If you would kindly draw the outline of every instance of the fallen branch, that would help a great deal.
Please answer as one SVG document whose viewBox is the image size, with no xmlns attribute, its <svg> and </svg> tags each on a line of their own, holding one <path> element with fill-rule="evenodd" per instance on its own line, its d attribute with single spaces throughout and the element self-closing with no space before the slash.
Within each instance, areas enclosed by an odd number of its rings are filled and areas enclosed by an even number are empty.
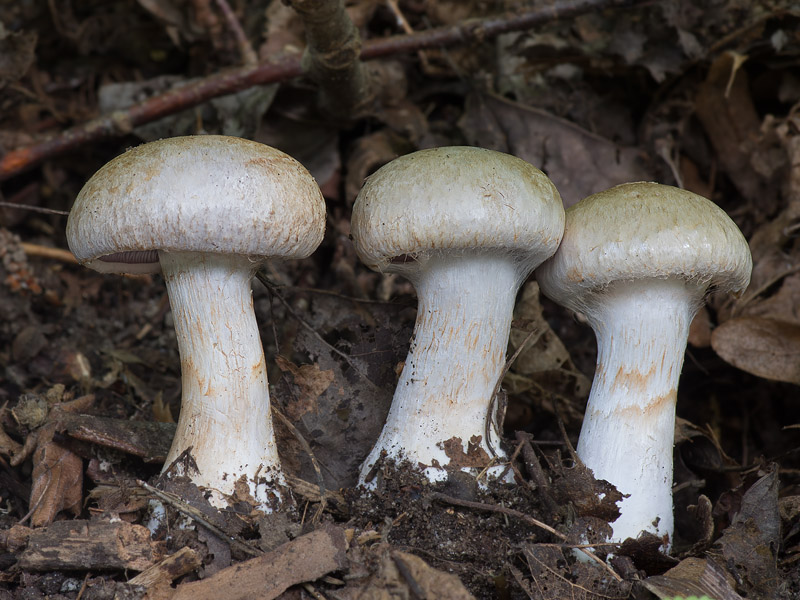
<svg viewBox="0 0 800 600">
<path fill-rule="evenodd" d="M 345 10 L 344 0 L 291 0 L 291 5 L 303 20 L 307 45 L 303 59 L 303 67 L 309 78 L 318 85 L 320 107 L 335 118 L 351 119 L 362 115 L 371 96 L 368 76 L 363 64 L 359 59 L 361 52 L 361 42 L 358 31 Z"/>
<path fill-rule="evenodd" d="M 295 54 L 281 54 L 262 64 L 228 69 L 147 99 L 126 109 L 104 115 L 68 129 L 30 146 L 11 150 L 0 159 L 0 182 L 35 166 L 48 159 L 64 154 L 89 143 L 130 133 L 136 127 L 176 113 L 217 97 L 235 93 L 254 86 L 288 81 L 303 74 L 300 57 Z M 368 60 L 435 47 L 443 47 L 476 42 L 508 32 L 526 30 L 545 23 L 603 9 L 626 7 L 642 4 L 642 0 L 557 0 L 542 7 L 529 10 L 504 14 L 484 19 L 472 19 L 456 25 L 432 29 L 422 32 L 367 41 L 363 45 L 360 59 Z"/>
</svg>

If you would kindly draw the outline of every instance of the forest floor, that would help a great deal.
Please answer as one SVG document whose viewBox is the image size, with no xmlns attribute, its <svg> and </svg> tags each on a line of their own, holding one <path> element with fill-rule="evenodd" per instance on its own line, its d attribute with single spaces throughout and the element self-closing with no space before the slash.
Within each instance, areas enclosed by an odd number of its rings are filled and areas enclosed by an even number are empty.
<svg viewBox="0 0 800 600">
<path fill-rule="evenodd" d="M 297 65 L 305 42 L 302 22 L 290 4 L 265 0 L 128 0 L 79 2 L 33 0 L 0 4 L 0 528 L 0 599 L 202 598 L 453 599 L 669 598 L 704 594 L 720 600 L 800 598 L 800 44 L 800 8 L 790 2 L 632 2 L 584 1 L 582 9 L 563 13 L 564 1 L 547 3 L 550 18 L 497 35 L 480 34 L 488 18 L 501 14 L 512 23 L 544 3 L 482 0 L 351 0 L 347 10 L 366 44 L 475 20 L 463 42 L 400 48 L 365 63 L 371 91 L 351 113 L 327 111 L 314 81 L 292 75 L 264 85 L 243 84 L 232 94 L 210 98 L 158 119 L 145 115 L 123 125 L 142 103 L 255 61 Z M 557 185 L 566 206 L 619 183 L 644 180 L 676 185 L 710 198 L 729 214 L 749 241 L 754 263 L 751 286 L 738 298 L 714 293 L 693 323 L 678 394 L 674 486 L 675 538 L 670 556 L 658 552 L 659 540 L 643 538 L 615 547 L 594 546 L 600 560 L 577 560 L 574 547 L 615 518 L 614 490 L 594 479 L 573 457 L 597 357 L 593 331 L 572 314 L 542 297 L 533 278 L 520 289 L 508 356 L 526 343 L 505 377 L 505 441 L 515 482 L 481 487 L 468 477 L 432 485 L 407 464 L 387 465 L 374 493 L 355 488 L 358 469 L 381 430 L 408 347 L 416 311 L 414 288 L 402 277 L 375 274 L 359 261 L 349 235 L 351 207 L 365 177 L 397 156 L 427 147 L 475 145 L 514 154 L 542 169 Z M 105 276 L 79 266 L 66 249 L 66 215 L 84 183 L 101 166 L 130 147 L 162 137 L 205 133 L 235 135 L 274 146 L 297 158 L 313 174 L 327 199 L 327 230 L 321 247 L 307 260 L 266 264 L 253 290 L 274 405 L 293 427 L 276 420 L 279 451 L 296 502 L 290 510 L 267 515 L 251 510 L 218 511 L 188 482 L 171 482 L 178 495 L 158 496 L 161 469 L 180 408 L 180 360 L 164 282 L 161 275 Z M 154 536 L 144 527 L 153 497 L 165 503 L 172 523 L 191 515 L 197 526 Z M 67 145 L 38 157 L 11 153 L 50 137 Z M 83 137 L 74 133 L 90 120 L 113 113 L 115 122 Z"/>
</svg>

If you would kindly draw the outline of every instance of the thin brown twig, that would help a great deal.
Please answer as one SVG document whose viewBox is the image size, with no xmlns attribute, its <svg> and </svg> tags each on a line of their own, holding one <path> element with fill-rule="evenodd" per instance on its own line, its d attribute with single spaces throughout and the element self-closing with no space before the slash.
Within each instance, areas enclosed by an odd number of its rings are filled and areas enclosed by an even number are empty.
<svg viewBox="0 0 800 600">
<path fill-rule="evenodd" d="M 45 214 L 53 214 L 63 216 L 69 215 L 68 211 L 59 210 L 18 203 L 0 201 L 0 207 L 5 208 L 23 210 Z"/>
<path fill-rule="evenodd" d="M 227 0 L 215 0 L 218 7 L 223 14 L 228 26 L 236 41 L 243 65 L 256 65 L 258 62 L 258 57 L 247 37 L 243 29 L 239 20 L 231 8 Z"/>
<path fill-rule="evenodd" d="M 200 511 L 190 505 L 174 494 L 162 491 L 148 484 L 142 480 L 136 479 L 135 484 L 142 488 L 160 500 L 172 506 L 181 513 L 197 522 L 220 538 L 231 546 L 251 556 L 260 556 L 264 552 L 256 548 L 227 534 L 222 530 L 211 523 L 204 517 Z"/>
<path fill-rule="evenodd" d="M 427 496 L 432 500 L 437 500 L 441 502 L 472 509 L 500 513 L 517 519 L 544 530 L 552 534 L 563 541 L 568 542 L 568 537 L 550 526 L 528 515 L 517 510 L 498 505 L 494 505 L 464 500 L 446 495 L 439 492 L 432 492 Z M 571 545 L 571 547 L 579 551 L 595 562 L 599 564 L 615 578 L 618 582 L 622 582 L 622 578 L 602 560 L 593 553 L 590 548 L 585 545 Z"/>
<path fill-rule="evenodd" d="M 568 537 L 545 523 L 517 510 L 498 505 L 494 505 L 460 499 L 438 492 L 431 492 L 427 497 L 432 500 L 444 503 L 471 509 L 483 511 L 500 513 L 509 516 L 550 533 L 563 541 L 568 541 Z"/>
<path fill-rule="evenodd" d="M 20 242 L 19 246 L 24 251 L 27 256 L 51 259 L 71 264 L 79 264 L 74 255 L 70 251 L 59 248 L 24 242 Z"/>
<path fill-rule="evenodd" d="M 321 295 L 325 295 L 352 302 L 364 304 L 373 304 L 390 306 L 402 308 L 415 307 L 414 303 L 407 302 L 387 301 L 355 297 L 355 296 L 344 295 L 334 291 L 324 289 L 287 285 L 277 288 L 283 291 L 295 292 L 300 293 L 304 292 Z"/>
<path fill-rule="evenodd" d="M 489 443 L 490 428 L 493 421 L 492 417 L 497 398 L 501 388 L 503 380 L 510 368 L 535 334 L 541 335 L 541 331 L 537 329 L 533 329 L 526 337 L 510 358 L 506 362 L 498 378 L 492 393 L 487 414 L 484 433 L 486 437 L 486 441 L 491 453 L 495 455 L 494 451 Z"/>
<path fill-rule="evenodd" d="M 311 521 L 316 524 L 321 517 L 327 504 L 327 491 L 320 467 L 315 455 L 308 442 L 294 425 L 276 406 L 272 405 L 271 410 L 288 429 L 303 448 L 310 460 L 314 469 L 319 489 L 320 503 L 318 508 L 315 514 Z"/>
<path fill-rule="evenodd" d="M 21 173 L 48 159 L 67 153 L 89 143 L 130 133 L 134 128 L 200 104 L 213 98 L 238 92 L 253 86 L 289 81 L 303 74 L 300 57 L 295 54 L 280 54 L 267 61 L 257 65 L 228 69 L 147 99 L 126 109 L 101 116 L 53 135 L 35 144 L 9 151 L 0 160 L 0 182 Z M 458 24 L 411 34 L 366 41 L 362 47 L 360 60 L 370 60 L 435 47 L 444 47 L 475 42 L 509 32 L 526 30 L 555 20 L 569 18 L 591 11 L 627 7 L 643 4 L 648 0 L 556 0 L 543 6 L 524 11 L 511 12 L 483 19 L 471 19 Z"/>
</svg>

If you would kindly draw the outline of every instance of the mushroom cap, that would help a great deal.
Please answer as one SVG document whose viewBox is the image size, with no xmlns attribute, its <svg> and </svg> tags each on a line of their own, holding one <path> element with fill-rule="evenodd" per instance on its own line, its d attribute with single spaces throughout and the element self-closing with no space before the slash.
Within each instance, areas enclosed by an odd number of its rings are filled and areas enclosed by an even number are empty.
<svg viewBox="0 0 800 600">
<path fill-rule="evenodd" d="M 414 262 L 403 265 L 393 264 L 392 259 L 409 255 L 421 262 L 435 252 L 480 250 L 513 253 L 522 263 L 536 261 L 534 266 L 555 252 L 563 234 L 564 210 L 560 196 L 553 183 L 538 169 L 523 160 L 504 153 L 473 147 L 442 147 L 418 151 L 398 158 L 382 167 L 367 179 L 356 200 L 353 210 L 351 230 L 357 252 L 362 261 L 373 269 L 386 272 L 409 270 Z"/>
<path fill-rule="evenodd" d="M 263 144 L 235 137 L 205 135 L 169 138 L 138 146 L 113 159 L 94 174 L 78 194 L 67 223 L 67 236 L 70 249 L 83 265 L 102 272 L 159 272 L 158 257 L 141 258 L 145 250 L 242 254 L 257 259 L 267 257 L 303 258 L 311 254 L 322 240 L 325 224 L 325 203 L 316 181 L 301 164 L 286 154 Z M 122 253 L 139 253 L 138 263 L 128 264 L 107 258 Z"/>
<path fill-rule="evenodd" d="M 752 268 L 752 259 L 747 241 L 737 226 L 723 210 L 706 198 L 675 187 L 647 182 L 623 184 L 588 197 L 567 209 L 565 234 L 558 251 L 537 269 L 536 277 L 544 294 L 555 301 L 574 310 L 582 310 L 587 297 L 617 281 L 680 278 L 734 293 L 741 293 L 749 284 Z"/>
</svg>

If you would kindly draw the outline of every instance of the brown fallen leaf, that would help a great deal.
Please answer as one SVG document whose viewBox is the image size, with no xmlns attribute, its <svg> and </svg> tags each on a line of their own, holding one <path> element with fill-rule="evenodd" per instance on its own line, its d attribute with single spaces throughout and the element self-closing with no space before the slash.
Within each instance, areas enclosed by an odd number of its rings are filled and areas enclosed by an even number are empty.
<svg viewBox="0 0 800 600">
<path fill-rule="evenodd" d="M 712 347 L 717 354 L 727 362 L 740 369 L 757 376 L 800 385 L 800 325 L 773 319 L 758 317 L 738 317 L 725 322 L 713 331 L 711 341 Z"/>
<path fill-rule="evenodd" d="M 32 486 L 29 505 L 32 511 L 31 518 L 31 526 L 38 527 L 52 523 L 58 513 L 62 511 L 68 511 L 78 516 L 81 510 L 83 479 L 83 460 L 67 448 L 52 440 L 57 425 L 51 424 L 41 429 L 38 446 L 33 456 Z"/>
<path fill-rule="evenodd" d="M 9 457 L 13 457 L 22 450 L 22 445 L 11 438 L 7 434 L 0 423 L 0 453 Z"/>
<path fill-rule="evenodd" d="M 746 57 L 731 51 L 722 54 L 712 63 L 705 81 L 700 86 L 695 102 L 696 113 L 717 152 L 722 167 L 741 193 L 752 202 L 764 204 L 763 180 L 751 166 L 751 158 L 755 152 L 761 124 L 749 90 L 749 83 L 746 71 L 740 68 Z"/>
<path fill-rule="evenodd" d="M 416 596 L 423 598 L 446 598 L 450 600 L 470 600 L 474 599 L 455 575 L 442 572 L 430 566 L 417 556 L 404 552 L 396 551 L 391 553 L 392 559 L 404 581 Z"/>
<path fill-rule="evenodd" d="M 749 476 L 741 488 L 730 493 L 735 496 L 733 502 L 725 500 L 727 505 L 739 505 L 730 523 L 715 544 L 719 548 L 709 553 L 721 564 L 736 565 L 736 588 L 749 598 L 768 599 L 777 597 L 779 582 L 778 574 L 777 553 L 781 545 L 781 527 L 778 497 L 778 469 L 776 464 L 770 464 Z"/>
<path fill-rule="evenodd" d="M 741 596 L 734 590 L 732 577 L 712 560 L 691 557 L 683 560 L 663 575 L 648 577 L 643 583 L 647 590 L 654 594 L 661 600 L 671 599 L 677 597 L 702 596 L 704 595 L 722 600 L 741 600 Z"/>
<path fill-rule="evenodd" d="M 94 395 L 86 395 L 73 400 L 55 405 L 48 414 L 46 424 L 31 434 L 30 439 L 36 439 L 36 448 L 33 454 L 32 484 L 29 505 L 31 513 L 31 526 L 38 527 L 52 523 L 58 513 L 62 511 L 72 512 L 75 516 L 80 515 L 83 486 L 83 462 L 81 458 L 66 447 L 52 440 L 61 426 L 58 420 L 63 416 L 88 409 L 94 401 Z"/>
<path fill-rule="evenodd" d="M 466 109 L 458 124 L 470 144 L 511 153 L 544 170 L 556 185 L 566 206 L 570 206 L 586 196 L 627 181 L 650 181 L 652 177 L 643 166 L 640 151 L 634 147 L 621 145 L 584 129 L 572 122 L 562 119 L 543 110 L 517 103 L 495 95 L 473 93 L 467 98 Z"/>
<path fill-rule="evenodd" d="M 299 391 L 297 398 L 287 402 L 286 413 L 291 420 L 296 421 L 305 414 L 316 410 L 316 402 L 320 395 L 326 391 L 335 378 L 333 370 L 321 370 L 317 364 L 306 364 L 298 366 L 278 355 L 276 361 L 279 368 L 285 373 L 290 373 Z"/>
<path fill-rule="evenodd" d="M 359 558 L 356 562 L 362 565 L 370 565 L 368 576 L 352 580 L 347 587 L 339 591 L 338 597 L 344 600 L 391 600 L 399 598 L 420 599 L 474 600 L 474 596 L 469 593 L 456 575 L 439 570 L 430 566 L 422 559 L 409 553 L 393 550 L 389 544 L 385 542 L 357 548 L 354 552 Z"/>
</svg>

